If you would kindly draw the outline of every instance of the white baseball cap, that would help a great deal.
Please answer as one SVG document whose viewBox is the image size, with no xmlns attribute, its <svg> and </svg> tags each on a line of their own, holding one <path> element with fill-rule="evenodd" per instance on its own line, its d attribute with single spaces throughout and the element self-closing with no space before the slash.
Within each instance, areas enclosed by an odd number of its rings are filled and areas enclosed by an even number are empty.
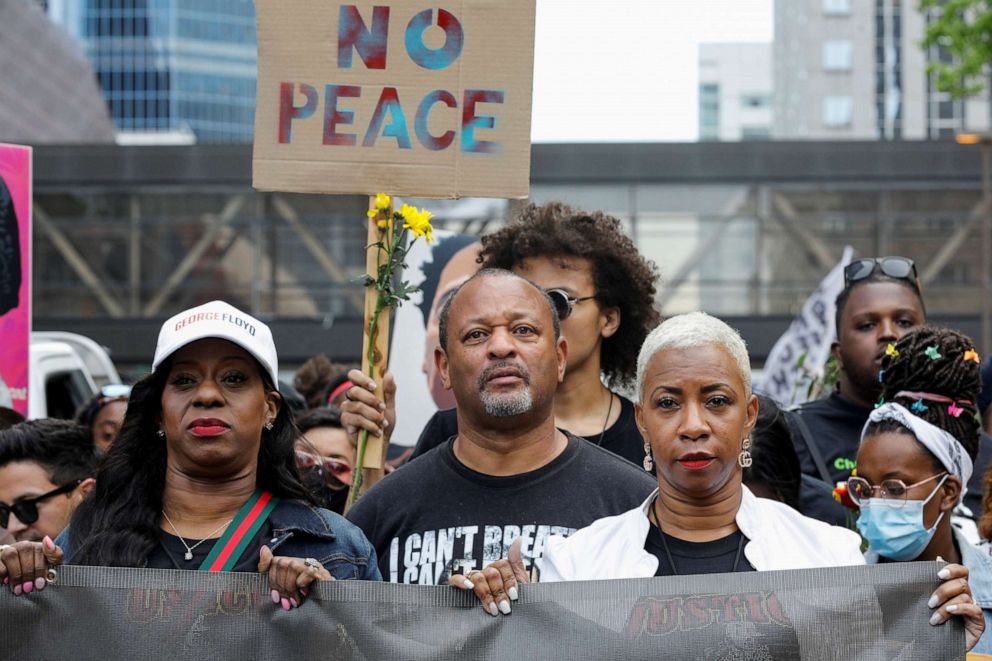
<svg viewBox="0 0 992 661">
<path fill-rule="evenodd" d="M 230 341 L 244 349 L 257 359 L 271 379 L 273 385 L 278 387 L 278 359 L 270 328 L 265 324 L 225 302 L 217 300 L 184 311 L 168 319 L 161 327 L 152 366 L 153 372 L 164 361 L 179 349 L 197 340 L 208 338 L 220 338 Z"/>
</svg>

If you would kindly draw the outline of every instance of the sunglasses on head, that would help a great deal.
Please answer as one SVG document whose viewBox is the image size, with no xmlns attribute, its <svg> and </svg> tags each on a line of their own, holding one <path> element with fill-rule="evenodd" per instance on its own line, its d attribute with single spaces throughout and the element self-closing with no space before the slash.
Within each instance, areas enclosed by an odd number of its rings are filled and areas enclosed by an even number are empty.
<svg viewBox="0 0 992 661">
<path fill-rule="evenodd" d="M 299 450 L 295 451 L 297 465 L 300 470 L 309 470 L 314 468 L 318 468 L 326 478 L 330 477 L 337 481 L 346 485 L 351 485 L 353 475 L 353 471 L 352 467 L 341 461 L 331 458 L 315 455 Z"/>
<path fill-rule="evenodd" d="M 856 260 L 847 265 L 844 270 L 845 286 L 868 278 L 878 270 L 888 277 L 910 282 L 919 290 L 919 281 L 914 261 L 908 258 L 896 256 L 877 258 L 865 258 Z"/>
<path fill-rule="evenodd" d="M 578 303 L 596 298 L 595 296 L 575 297 L 570 296 L 564 289 L 545 289 L 547 295 L 550 297 L 560 320 L 564 320 L 568 318 L 572 312 L 573 307 Z"/>
<path fill-rule="evenodd" d="M 29 525 L 34 523 L 39 519 L 38 503 L 55 496 L 70 492 L 80 484 L 83 480 L 75 480 L 44 494 L 35 497 L 22 499 L 10 505 L 0 502 L 0 527 L 7 528 L 9 524 L 10 514 L 13 513 L 22 524 Z"/>
</svg>

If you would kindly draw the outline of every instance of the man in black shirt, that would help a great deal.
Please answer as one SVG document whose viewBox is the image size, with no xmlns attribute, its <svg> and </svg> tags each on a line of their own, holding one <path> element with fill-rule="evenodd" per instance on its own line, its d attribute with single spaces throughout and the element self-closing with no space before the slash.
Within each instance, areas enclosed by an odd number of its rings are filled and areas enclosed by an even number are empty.
<svg viewBox="0 0 992 661">
<path fill-rule="evenodd" d="M 567 535 L 601 517 L 622 513 L 640 504 L 657 486 L 644 470 L 555 427 L 553 407 L 555 391 L 563 376 L 568 348 L 560 330 L 553 303 L 538 286 L 507 271 L 483 270 L 461 286 L 443 307 L 435 360 L 443 382 L 456 395 L 458 435 L 378 483 L 352 508 L 347 517 L 364 530 L 378 553 L 384 578 L 395 583 L 444 584 L 451 573 L 469 573 L 505 556 L 512 541 L 521 538 L 524 564 L 529 572 L 536 573 L 534 561 L 542 556 L 549 535 Z M 506 599 L 496 602 L 509 610 Z"/>
<path fill-rule="evenodd" d="M 805 478 L 801 496 L 803 514 L 835 524 L 845 525 L 845 511 L 832 500 L 831 491 L 836 482 L 846 481 L 854 467 L 862 430 L 881 393 L 880 368 L 887 346 L 896 343 L 904 334 L 926 322 L 925 309 L 915 268 L 911 260 L 901 257 L 856 259 L 845 270 L 845 287 L 837 298 L 835 319 L 837 335 L 832 351 L 840 369 L 838 388 L 826 398 L 806 403 L 788 416 L 793 438 Z M 992 441 L 983 437 L 973 476 L 965 502 L 976 517 L 980 514 L 981 479 L 992 455 Z"/>
<path fill-rule="evenodd" d="M 582 212 L 559 202 L 525 207 L 516 219 L 500 231 L 482 238 L 482 267 L 507 269 L 532 281 L 553 295 L 560 314 L 562 331 L 569 345 L 568 367 L 555 395 L 554 412 L 557 426 L 641 466 L 645 460 L 645 445 L 635 423 L 632 403 L 616 391 L 632 385 L 636 370 L 636 356 L 645 337 L 661 320 L 654 303 L 657 274 L 654 265 L 643 257 L 622 229 L 618 220 L 601 212 Z M 423 429 L 411 459 L 441 445 L 458 432 L 456 414 L 451 409 L 437 412 Z M 382 414 L 370 410 L 370 419 L 352 417 L 345 403 L 343 421 L 347 427 L 362 426 L 377 434 Z M 386 390 L 387 418 L 391 418 L 391 379 L 386 379 Z M 391 429 L 382 430 L 388 439 Z"/>
</svg>

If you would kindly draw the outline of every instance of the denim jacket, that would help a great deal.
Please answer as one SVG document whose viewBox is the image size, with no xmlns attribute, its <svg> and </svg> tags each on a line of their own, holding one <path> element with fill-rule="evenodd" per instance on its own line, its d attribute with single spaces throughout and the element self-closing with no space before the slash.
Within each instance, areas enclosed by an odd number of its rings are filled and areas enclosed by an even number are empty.
<svg viewBox="0 0 992 661">
<path fill-rule="evenodd" d="M 273 537 L 266 543 L 275 555 L 282 556 L 317 559 L 336 580 L 351 579 L 381 581 L 375 550 L 359 528 L 336 513 L 295 500 L 281 500 L 269 516 Z M 67 528 L 54 541 L 63 550 L 66 564 L 73 564 L 72 551 Z"/>
</svg>

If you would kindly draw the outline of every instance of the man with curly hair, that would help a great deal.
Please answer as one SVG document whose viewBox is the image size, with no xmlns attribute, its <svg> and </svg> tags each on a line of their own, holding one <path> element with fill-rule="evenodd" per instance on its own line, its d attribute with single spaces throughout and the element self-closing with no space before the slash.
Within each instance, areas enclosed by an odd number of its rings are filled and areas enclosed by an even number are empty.
<svg viewBox="0 0 992 661">
<path fill-rule="evenodd" d="M 616 391 L 631 385 L 635 376 L 637 354 L 647 333 L 661 321 L 654 301 L 658 276 L 655 264 L 645 259 L 622 229 L 619 220 L 601 212 L 584 212 L 557 201 L 542 205 L 529 204 L 507 227 L 482 238 L 481 267 L 506 269 L 523 276 L 545 289 L 557 300 L 562 321 L 560 330 L 570 346 L 565 375 L 554 396 L 555 425 L 642 466 L 646 454 L 644 442 L 635 424 L 632 403 Z M 390 433 L 394 417 L 391 400 L 395 391 L 390 378 L 386 384 L 386 407 L 361 387 L 352 388 L 348 396 L 356 401 L 343 403 L 343 421 L 350 434 L 364 427 L 372 433 Z M 412 457 L 416 458 L 457 434 L 456 411 L 439 411 L 425 426 Z M 369 380 L 353 371 L 353 381 L 360 387 Z"/>
</svg>

